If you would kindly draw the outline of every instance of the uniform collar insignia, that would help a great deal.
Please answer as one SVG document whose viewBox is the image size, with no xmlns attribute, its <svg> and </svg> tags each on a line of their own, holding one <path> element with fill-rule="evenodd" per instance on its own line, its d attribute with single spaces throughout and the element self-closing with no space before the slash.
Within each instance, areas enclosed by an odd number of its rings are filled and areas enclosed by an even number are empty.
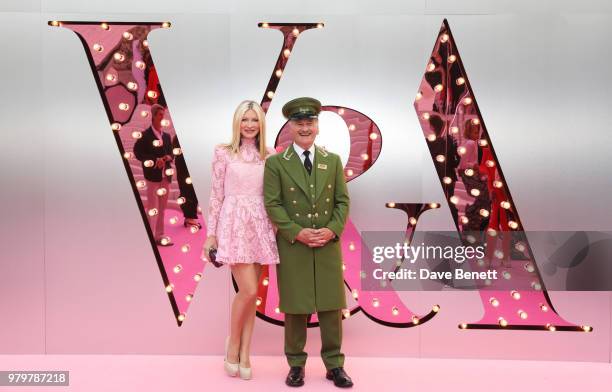
<svg viewBox="0 0 612 392">
<path fill-rule="evenodd" d="M 324 147 L 322 146 L 315 145 L 316 149 L 318 149 L 322 156 L 327 157 L 328 155 L 328 153 Z"/>
<path fill-rule="evenodd" d="M 286 160 L 290 160 L 294 152 L 294 151 L 290 144 L 284 151 L 283 154 L 283 158 Z"/>
</svg>

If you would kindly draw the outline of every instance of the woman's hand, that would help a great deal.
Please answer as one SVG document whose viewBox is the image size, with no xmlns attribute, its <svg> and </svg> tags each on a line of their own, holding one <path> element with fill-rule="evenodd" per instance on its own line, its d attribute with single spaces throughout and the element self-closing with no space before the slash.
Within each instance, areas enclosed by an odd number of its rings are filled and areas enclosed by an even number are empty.
<svg viewBox="0 0 612 392">
<path fill-rule="evenodd" d="M 209 251 L 212 248 L 217 248 L 217 241 L 216 236 L 212 235 L 208 236 L 203 246 L 201 258 L 207 260 Z"/>
</svg>

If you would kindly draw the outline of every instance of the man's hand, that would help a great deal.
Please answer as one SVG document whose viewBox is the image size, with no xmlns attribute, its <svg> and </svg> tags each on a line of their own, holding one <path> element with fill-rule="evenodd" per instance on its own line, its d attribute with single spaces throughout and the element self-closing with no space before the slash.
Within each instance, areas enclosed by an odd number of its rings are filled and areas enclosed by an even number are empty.
<svg viewBox="0 0 612 392">
<path fill-rule="evenodd" d="M 333 239 L 336 235 L 333 231 L 328 228 L 322 228 L 315 231 L 317 232 L 317 233 L 313 239 L 312 237 L 312 246 L 317 247 L 323 246 L 328 242 Z"/>
<path fill-rule="evenodd" d="M 316 236 L 317 234 L 317 230 L 309 228 L 302 228 L 296 237 L 296 240 L 301 242 L 308 246 L 311 246 L 312 238 Z"/>
<path fill-rule="evenodd" d="M 315 229 L 310 229 L 306 228 L 301 230 L 296 239 L 310 247 L 322 247 L 328 242 L 335 237 L 335 233 L 331 230 L 327 228 Z"/>
</svg>

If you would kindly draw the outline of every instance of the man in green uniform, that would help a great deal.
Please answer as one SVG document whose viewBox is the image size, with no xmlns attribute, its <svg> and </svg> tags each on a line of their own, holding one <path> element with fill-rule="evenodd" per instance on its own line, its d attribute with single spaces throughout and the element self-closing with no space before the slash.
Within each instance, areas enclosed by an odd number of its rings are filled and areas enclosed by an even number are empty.
<svg viewBox="0 0 612 392">
<path fill-rule="evenodd" d="M 277 240 L 280 262 L 277 266 L 277 277 L 281 311 L 285 313 L 285 352 L 290 368 L 286 381 L 288 386 L 300 386 L 304 384 L 304 370 L 307 354 L 304 350 L 306 341 L 308 316 L 316 312 L 318 316 L 322 342 L 321 355 L 327 370 L 326 377 L 339 387 L 350 387 L 354 384 L 343 369 L 344 355 L 341 351 L 342 331 L 342 309 L 346 308 L 340 239 L 349 212 L 349 198 L 342 163 L 339 156 L 313 144 L 318 132 L 318 115 L 321 110 L 321 103 L 316 99 L 304 97 L 295 99 L 284 105 L 283 114 L 288 120 L 294 143 L 281 152 L 266 159 L 264 179 L 264 198 L 267 212 L 272 222 L 278 227 Z"/>
</svg>

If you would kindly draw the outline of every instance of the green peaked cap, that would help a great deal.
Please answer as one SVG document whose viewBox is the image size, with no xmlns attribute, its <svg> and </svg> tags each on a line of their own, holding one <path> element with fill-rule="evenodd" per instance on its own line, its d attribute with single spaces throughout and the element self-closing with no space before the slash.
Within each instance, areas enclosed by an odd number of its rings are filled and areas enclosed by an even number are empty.
<svg viewBox="0 0 612 392">
<path fill-rule="evenodd" d="M 282 115 L 289 120 L 295 120 L 309 118 L 317 118 L 321 110 L 321 102 L 316 99 L 308 97 L 301 97 L 292 100 L 288 102 L 283 106 L 282 111 Z"/>
</svg>

